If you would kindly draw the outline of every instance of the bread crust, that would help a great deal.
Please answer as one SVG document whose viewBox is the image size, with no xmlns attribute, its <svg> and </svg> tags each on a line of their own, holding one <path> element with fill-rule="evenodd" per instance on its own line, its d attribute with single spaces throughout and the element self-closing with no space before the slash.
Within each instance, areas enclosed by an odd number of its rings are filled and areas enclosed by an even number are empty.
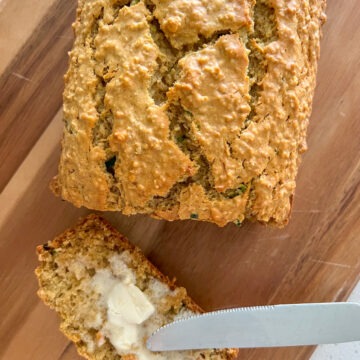
<svg viewBox="0 0 360 360">
<path fill-rule="evenodd" d="M 65 77 L 64 106 L 65 127 L 58 175 L 52 185 L 54 192 L 75 205 L 103 211 L 120 211 L 127 215 L 142 213 L 168 220 L 191 219 L 214 222 L 221 227 L 232 221 L 240 224 L 246 218 L 281 227 L 288 222 L 301 153 L 306 150 L 306 134 L 313 98 L 325 4 L 324 0 L 289 1 L 283 0 L 238 0 L 210 2 L 206 0 L 150 0 L 130 1 L 90 0 L 80 1 L 75 25 L 75 43 L 70 55 L 69 69 Z"/>
</svg>

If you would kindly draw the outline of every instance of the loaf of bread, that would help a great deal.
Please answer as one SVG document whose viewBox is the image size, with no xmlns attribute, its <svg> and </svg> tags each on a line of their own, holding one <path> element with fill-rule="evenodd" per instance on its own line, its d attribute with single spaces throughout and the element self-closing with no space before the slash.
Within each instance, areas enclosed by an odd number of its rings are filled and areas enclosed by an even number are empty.
<svg viewBox="0 0 360 360">
<path fill-rule="evenodd" d="M 159 327 L 173 321 L 203 311 L 187 296 L 185 288 L 178 287 L 149 262 L 138 248 L 134 246 L 101 218 L 95 215 L 89 215 L 76 226 L 48 243 L 37 248 L 40 264 L 36 271 L 39 283 L 39 295 L 42 300 L 59 314 L 61 318 L 60 330 L 74 342 L 80 355 L 88 359 L 105 360 L 175 360 L 190 359 L 199 360 L 206 359 L 210 360 L 231 359 L 236 357 L 238 351 L 233 349 L 197 351 L 184 351 L 161 353 L 150 352 L 146 347 L 146 339 Z"/>
<path fill-rule="evenodd" d="M 321 27 L 324 17 L 325 0 L 80 0 L 75 25 L 75 39 L 65 80 L 64 103 L 64 132 L 59 172 L 52 185 L 54 192 L 75 205 L 100 210 L 120 211 L 126 214 L 146 213 L 166 220 L 193 219 L 213 222 L 221 226 L 231 222 L 239 224 L 246 218 L 283 227 L 288 221 L 300 155 L 306 148 L 306 134 L 315 84 Z"/>
</svg>

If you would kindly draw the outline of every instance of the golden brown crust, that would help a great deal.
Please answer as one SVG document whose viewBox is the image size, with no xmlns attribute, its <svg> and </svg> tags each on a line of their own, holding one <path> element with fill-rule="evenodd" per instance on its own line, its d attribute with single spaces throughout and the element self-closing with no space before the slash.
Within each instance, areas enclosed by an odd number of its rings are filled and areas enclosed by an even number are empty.
<svg viewBox="0 0 360 360">
<path fill-rule="evenodd" d="M 38 295 L 47 305 L 58 312 L 62 320 L 60 329 L 76 346 L 80 355 L 92 360 L 107 359 L 113 358 L 114 351 L 109 343 L 95 352 L 89 351 L 88 345 L 82 339 L 95 330 L 73 330 L 80 327 L 80 323 L 74 322 L 70 309 L 76 306 L 89 306 L 88 302 L 79 305 L 81 296 L 76 292 L 78 300 L 74 301 L 71 295 L 67 297 L 67 301 L 60 300 L 58 296 L 64 296 L 64 292 L 69 292 L 69 281 L 62 288 L 55 269 L 60 265 L 65 266 L 71 273 L 70 262 L 83 262 L 83 255 L 78 254 L 84 249 L 94 249 L 95 255 L 101 261 L 105 261 L 100 267 L 107 266 L 105 257 L 104 246 L 109 250 L 108 255 L 123 253 L 129 253 L 130 261 L 129 265 L 136 273 L 136 277 L 140 282 L 146 278 L 156 279 L 165 284 L 173 291 L 171 296 L 166 297 L 167 301 L 161 303 L 163 308 L 159 308 L 158 311 L 165 314 L 170 311 L 176 314 L 185 309 L 197 314 L 204 311 L 187 295 L 185 288 L 177 287 L 173 281 L 159 271 L 144 255 L 141 250 L 132 244 L 122 235 L 113 228 L 106 220 L 95 214 L 91 214 L 79 221 L 75 227 L 67 230 L 62 234 L 45 244 L 37 246 L 37 252 L 40 264 L 35 272 L 38 278 L 39 284 Z M 237 350 L 233 349 L 211 350 L 210 353 L 204 352 L 205 358 L 210 360 L 209 353 L 216 359 L 232 359 L 236 357 Z M 90 316 L 92 310 L 91 304 L 86 310 Z M 104 336 L 99 332 L 94 337 L 99 339 Z M 121 359 L 117 354 L 114 360 Z M 63 260 L 54 260 L 60 256 Z M 126 356 L 134 356 L 132 353 Z M 196 359 L 198 357 L 189 357 Z"/>
<path fill-rule="evenodd" d="M 40 261 L 41 261 L 43 256 L 48 255 L 50 250 L 62 248 L 71 236 L 83 231 L 89 232 L 94 231 L 104 233 L 103 238 L 105 245 L 115 252 L 120 248 L 122 251 L 126 250 L 130 251 L 134 260 L 137 264 L 145 264 L 147 271 L 154 277 L 167 284 L 171 288 L 175 288 L 175 283 L 166 276 L 153 264 L 149 261 L 147 259 L 140 249 L 134 245 L 124 236 L 114 229 L 110 223 L 100 216 L 96 214 L 91 214 L 79 220 L 75 226 L 66 230 L 60 235 L 51 240 L 45 244 L 37 246 L 36 250 Z M 204 311 L 189 297 L 189 304 L 193 303 L 194 305 L 193 309 L 196 309 L 200 312 Z M 83 245 L 91 246 L 91 242 Z"/>
<path fill-rule="evenodd" d="M 250 27 L 252 23 L 251 13 L 253 1 L 243 0 L 212 1 L 204 0 L 196 1 L 170 0 L 154 0 L 155 8 L 154 15 L 158 20 L 162 29 L 171 43 L 176 48 L 180 48 L 185 45 L 193 44 L 199 41 L 201 37 L 208 38 L 217 32 L 226 31 L 230 30 L 235 32 L 242 27 Z"/>
<path fill-rule="evenodd" d="M 76 36 L 65 81 L 64 104 L 65 131 L 58 177 L 52 186 L 60 196 L 76 205 L 99 210 L 119 210 L 126 214 L 145 213 L 168 220 L 191 219 L 210 221 L 222 226 L 229 222 L 241 222 L 246 218 L 281 226 L 287 223 L 290 211 L 290 199 L 295 190 L 295 181 L 301 154 L 306 148 L 306 133 L 315 85 L 321 26 L 324 21 L 325 0 L 243 0 L 235 1 L 177 0 L 173 1 L 141 0 L 137 1 L 83 0 L 79 3 L 77 20 L 74 26 Z M 198 192 L 194 201 L 194 188 Z"/>
</svg>

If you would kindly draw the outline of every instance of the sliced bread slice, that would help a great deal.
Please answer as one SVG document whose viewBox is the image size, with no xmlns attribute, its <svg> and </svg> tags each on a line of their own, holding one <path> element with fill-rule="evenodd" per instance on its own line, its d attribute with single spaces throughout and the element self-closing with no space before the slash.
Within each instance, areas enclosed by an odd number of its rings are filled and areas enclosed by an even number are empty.
<svg viewBox="0 0 360 360">
<path fill-rule="evenodd" d="M 165 276 L 144 256 L 142 252 L 114 229 L 103 219 L 93 213 L 79 222 L 73 229 L 69 229 L 53 240 L 37 248 L 40 264 L 36 271 L 39 283 L 38 296 L 61 316 L 60 330 L 74 342 L 80 355 L 88 359 L 130 360 L 175 359 L 234 359 L 238 351 L 233 349 L 197 351 L 182 351 L 162 353 L 150 352 L 146 347 L 146 339 L 159 327 L 174 320 L 203 311 L 187 294 L 185 289 L 177 286 Z"/>
</svg>

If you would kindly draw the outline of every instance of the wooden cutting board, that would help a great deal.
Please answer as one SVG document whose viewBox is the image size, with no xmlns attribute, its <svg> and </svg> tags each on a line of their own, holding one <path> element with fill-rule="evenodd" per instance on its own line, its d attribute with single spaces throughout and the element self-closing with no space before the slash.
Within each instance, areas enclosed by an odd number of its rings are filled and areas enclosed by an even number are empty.
<svg viewBox="0 0 360 360">
<path fill-rule="evenodd" d="M 240 228 L 232 225 L 222 228 L 209 224 L 189 221 L 168 223 L 141 216 L 127 217 L 112 213 L 104 214 L 119 230 L 140 246 L 154 263 L 165 273 L 178 279 L 178 283 L 187 287 L 189 294 L 206 310 L 252 305 L 305 302 L 338 301 L 345 300 L 359 279 L 360 265 L 360 182 L 360 30 L 358 23 L 360 8 L 357 0 L 338 1 L 328 0 L 328 21 L 325 27 L 314 108 L 308 138 L 309 150 L 303 158 L 298 178 L 291 221 L 285 229 L 280 230 L 249 223 Z M 0 358 L 8 360 L 52 360 L 79 359 L 73 346 L 58 330 L 59 322 L 55 314 L 43 305 L 36 296 L 37 283 L 33 273 L 37 263 L 35 247 L 60 233 L 89 211 L 77 208 L 54 197 L 48 189 L 48 183 L 56 172 L 61 134 L 61 96 L 63 85 L 62 77 L 67 65 L 67 53 L 72 43 L 71 24 L 75 16 L 75 0 L 0 0 L 0 198 Z M 242 350 L 239 358 L 257 360 L 308 359 L 312 351 L 312 346 L 282 349 Z"/>
</svg>

